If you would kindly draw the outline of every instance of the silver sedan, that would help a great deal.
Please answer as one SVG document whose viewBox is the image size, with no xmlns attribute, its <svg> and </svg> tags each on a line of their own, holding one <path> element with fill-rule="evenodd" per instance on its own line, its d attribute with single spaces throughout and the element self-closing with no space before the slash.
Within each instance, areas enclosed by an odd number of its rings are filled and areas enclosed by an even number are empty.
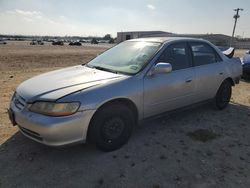
<svg viewBox="0 0 250 188">
<path fill-rule="evenodd" d="M 52 146 L 60 146 L 80 142 L 86 142 L 87 139 L 95 143 L 98 148 L 105 151 L 111 151 L 119 148 L 127 142 L 136 123 L 145 118 L 207 100 L 212 99 L 217 109 L 224 109 L 230 101 L 231 93 L 231 87 L 238 83 L 242 72 L 241 62 L 237 59 L 230 59 L 224 55 L 212 44 L 204 40 L 183 38 L 146 38 L 126 41 L 117 45 L 98 56 L 85 65 L 80 65 L 62 69 L 43 74 L 30 79 L 19 85 L 10 103 L 9 116 L 13 124 L 18 126 L 24 135 L 38 142 Z"/>
</svg>

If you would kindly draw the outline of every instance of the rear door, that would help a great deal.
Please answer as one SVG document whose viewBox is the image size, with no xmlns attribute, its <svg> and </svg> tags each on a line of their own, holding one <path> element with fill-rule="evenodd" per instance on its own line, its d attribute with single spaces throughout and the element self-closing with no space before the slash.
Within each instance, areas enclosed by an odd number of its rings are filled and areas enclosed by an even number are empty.
<svg viewBox="0 0 250 188">
<path fill-rule="evenodd" d="M 208 44 L 204 42 L 191 42 L 189 43 L 192 53 L 194 68 L 196 76 L 195 83 L 197 87 L 196 94 L 196 98 L 197 102 L 200 101 L 209 99 L 214 97 L 216 93 L 218 88 L 222 82 L 225 78 L 225 70 L 222 59 L 220 57 L 213 47 Z"/>
<path fill-rule="evenodd" d="M 144 117 L 150 116 L 174 109 L 187 105 L 192 103 L 195 89 L 194 78 L 194 72 L 191 61 L 191 57 L 189 49 L 187 43 L 183 42 L 180 42 L 169 45 L 165 50 L 157 61 L 156 63 L 161 62 L 170 63 L 172 66 L 172 72 L 163 74 L 155 74 L 152 76 L 146 75 L 144 78 Z"/>
</svg>

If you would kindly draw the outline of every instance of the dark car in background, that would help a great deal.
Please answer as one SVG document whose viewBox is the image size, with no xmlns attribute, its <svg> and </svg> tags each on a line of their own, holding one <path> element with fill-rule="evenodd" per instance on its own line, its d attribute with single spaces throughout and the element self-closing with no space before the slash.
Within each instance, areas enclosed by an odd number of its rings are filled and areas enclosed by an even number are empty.
<svg viewBox="0 0 250 188">
<path fill-rule="evenodd" d="M 81 42 L 77 41 L 72 41 L 74 42 L 70 42 L 69 45 L 72 46 L 81 46 L 82 45 Z"/>
<path fill-rule="evenodd" d="M 5 41 L 1 40 L 0 39 L 0 44 L 4 44 L 3 45 L 7 44 Z"/>
<path fill-rule="evenodd" d="M 30 43 L 30 45 L 44 45 L 44 42 L 40 40 L 32 40 Z"/>
<path fill-rule="evenodd" d="M 37 41 L 39 45 L 44 45 L 44 42 L 40 40 Z"/>
<path fill-rule="evenodd" d="M 91 41 L 91 44 L 98 44 L 99 43 L 94 37 Z"/>
<path fill-rule="evenodd" d="M 242 77 L 245 78 L 250 78 L 250 51 L 247 51 L 243 58 L 242 59 L 243 73 Z"/>
<path fill-rule="evenodd" d="M 62 41 L 56 41 L 52 42 L 52 45 L 58 45 L 63 46 L 64 44 L 64 42 Z"/>
</svg>

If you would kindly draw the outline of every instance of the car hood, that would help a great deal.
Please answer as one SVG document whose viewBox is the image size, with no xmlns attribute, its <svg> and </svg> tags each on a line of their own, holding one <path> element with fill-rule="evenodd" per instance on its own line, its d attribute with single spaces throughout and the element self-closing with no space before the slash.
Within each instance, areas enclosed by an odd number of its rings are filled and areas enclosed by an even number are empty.
<svg viewBox="0 0 250 188">
<path fill-rule="evenodd" d="M 32 78 L 20 84 L 17 89 L 16 92 L 28 102 L 33 102 L 39 100 L 54 101 L 64 96 L 78 91 L 109 82 L 110 81 L 122 78 L 127 76 L 108 72 L 86 67 L 86 66 L 79 65 L 79 66 L 70 67 L 46 73 Z"/>
</svg>

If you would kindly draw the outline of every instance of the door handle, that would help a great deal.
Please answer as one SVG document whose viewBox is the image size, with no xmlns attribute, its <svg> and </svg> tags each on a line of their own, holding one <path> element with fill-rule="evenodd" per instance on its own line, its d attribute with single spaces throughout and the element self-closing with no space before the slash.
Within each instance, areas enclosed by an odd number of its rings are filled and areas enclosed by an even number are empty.
<svg viewBox="0 0 250 188">
<path fill-rule="evenodd" d="M 220 72 L 219 75 L 223 75 L 223 72 Z"/>
</svg>

